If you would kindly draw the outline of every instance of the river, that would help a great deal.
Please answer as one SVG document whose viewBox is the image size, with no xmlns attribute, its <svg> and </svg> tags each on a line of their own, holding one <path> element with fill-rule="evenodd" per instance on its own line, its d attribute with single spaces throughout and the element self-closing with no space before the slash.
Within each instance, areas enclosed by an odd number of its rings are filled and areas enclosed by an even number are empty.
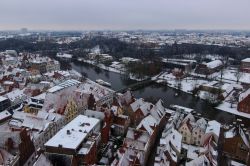
<svg viewBox="0 0 250 166">
<path fill-rule="evenodd" d="M 165 106 L 167 107 L 171 104 L 175 104 L 194 109 L 198 113 L 200 113 L 203 117 L 216 120 L 222 123 L 231 124 L 237 117 L 229 113 L 221 111 L 215 109 L 208 103 L 204 101 L 189 94 L 182 92 L 176 97 L 176 90 L 166 86 L 155 84 L 153 84 L 132 92 L 136 98 L 143 98 L 150 101 L 155 101 L 159 99 L 163 101 Z M 126 79 L 120 74 L 103 70 L 101 69 L 85 63 L 73 62 L 75 63 L 71 63 L 72 68 L 81 73 L 85 73 L 87 77 L 92 80 L 101 79 L 108 82 L 112 85 L 111 89 L 118 90 L 125 87 L 131 84 L 135 83 L 135 81 Z M 241 118 L 246 125 L 249 126 L 249 120 L 247 119 Z"/>
</svg>

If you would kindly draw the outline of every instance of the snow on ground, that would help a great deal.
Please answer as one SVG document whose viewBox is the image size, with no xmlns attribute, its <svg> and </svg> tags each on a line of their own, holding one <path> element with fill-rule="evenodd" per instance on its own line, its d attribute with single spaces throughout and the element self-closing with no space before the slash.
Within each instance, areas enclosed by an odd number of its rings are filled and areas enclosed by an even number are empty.
<svg viewBox="0 0 250 166">
<path fill-rule="evenodd" d="M 142 81 L 146 80 L 147 79 L 149 78 L 147 77 L 141 78 L 137 78 L 137 77 L 131 74 L 130 73 L 129 77 L 131 80 Z"/>
<path fill-rule="evenodd" d="M 237 106 L 236 108 L 234 104 L 232 109 L 231 107 L 231 103 L 229 103 L 225 101 L 223 103 L 216 107 L 216 109 L 227 112 L 243 117 L 248 118 L 250 118 L 250 114 L 245 113 L 241 112 L 240 113 L 237 109 Z"/>
<path fill-rule="evenodd" d="M 82 61 L 86 63 L 94 65 L 104 70 L 121 74 L 125 74 L 123 65 L 122 64 L 118 65 L 120 64 L 117 64 L 117 62 L 112 63 L 112 65 L 108 66 L 103 65 L 105 64 L 96 64 L 95 61 L 81 59 L 80 61 Z M 148 79 L 148 77 L 141 78 L 137 78 L 137 77 L 131 74 L 130 73 L 129 77 L 131 80 L 142 81 Z M 119 65 L 122 68 L 118 69 Z M 115 66 L 116 68 L 113 67 Z"/>
<path fill-rule="evenodd" d="M 200 86 L 198 85 L 202 85 L 208 83 L 208 81 L 200 79 L 195 79 L 191 77 L 188 77 L 183 79 L 179 81 L 176 78 L 172 73 L 166 73 L 168 72 L 164 73 L 158 77 L 158 80 L 162 80 L 162 82 L 166 81 L 167 82 L 169 87 L 176 88 L 178 88 L 178 84 L 180 81 L 181 85 L 181 90 L 187 93 L 191 93 L 194 89 L 194 88 Z"/>
<path fill-rule="evenodd" d="M 236 82 L 237 80 L 235 75 L 236 71 L 236 69 L 226 69 L 223 74 L 223 82 L 224 80 L 226 81 L 228 80 Z M 239 82 L 250 84 L 250 73 L 242 73 L 241 71 L 240 75 L 241 73 L 241 76 L 239 80 Z M 220 79 L 220 75 L 216 78 L 219 79 Z"/>
<path fill-rule="evenodd" d="M 112 72 L 123 74 L 124 74 L 124 72 L 115 68 L 106 66 L 103 64 L 96 64 L 94 61 L 88 60 L 81 59 L 83 60 L 80 60 L 86 63 L 94 65 L 104 70 L 106 70 Z"/>
</svg>

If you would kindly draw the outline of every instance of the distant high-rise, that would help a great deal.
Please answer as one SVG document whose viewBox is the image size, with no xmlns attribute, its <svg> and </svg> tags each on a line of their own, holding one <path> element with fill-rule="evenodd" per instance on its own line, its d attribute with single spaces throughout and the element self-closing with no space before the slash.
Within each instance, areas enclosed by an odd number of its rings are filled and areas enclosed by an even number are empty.
<svg viewBox="0 0 250 166">
<path fill-rule="evenodd" d="M 28 31 L 28 29 L 26 28 L 21 28 L 20 32 L 21 30 L 21 33 L 27 33 Z"/>
</svg>

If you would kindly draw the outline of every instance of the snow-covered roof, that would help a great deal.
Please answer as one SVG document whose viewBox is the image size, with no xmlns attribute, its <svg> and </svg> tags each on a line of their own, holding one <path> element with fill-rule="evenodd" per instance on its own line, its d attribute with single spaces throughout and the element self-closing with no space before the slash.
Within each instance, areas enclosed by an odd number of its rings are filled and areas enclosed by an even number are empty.
<svg viewBox="0 0 250 166">
<path fill-rule="evenodd" d="M 17 89 L 14 90 L 4 95 L 11 100 L 12 101 L 13 101 L 18 98 L 21 98 L 26 96 L 23 92 L 23 90 Z"/>
<path fill-rule="evenodd" d="M 246 58 L 241 61 L 243 62 L 250 62 L 250 58 Z"/>
<path fill-rule="evenodd" d="M 239 127 L 239 133 L 241 137 L 243 140 L 243 141 L 248 148 L 250 148 L 250 143 L 248 142 L 250 142 L 245 133 L 242 129 L 243 128 Z"/>
<path fill-rule="evenodd" d="M 184 111 L 188 113 L 190 113 L 194 110 L 193 109 L 185 107 L 178 105 L 170 105 L 170 107 L 176 110 L 179 110 Z"/>
<path fill-rule="evenodd" d="M 151 103 L 146 102 L 141 106 L 140 107 L 140 108 L 144 115 L 145 117 L 149 112 L 152 107 L 153 109 L 153 104 Z"/>
<path fill-rule="evenodd" d="M 206 63 L 207 67 L 213 69 L 222 65 L 223 65 L 222 61 L 220 60 L 216 60 Z"/>
<path fill-rule="evenodd" d="M 33 165 L 34 166 L 52 166 L 52 165 L 49 159 L 43 154 L 41 154 L 37 160 Z"/>
<path fill-rule="evenodd" d="M 33 98 L 39 100 L 44 100 L 46 96 L 46 93 L 41 93 L 43 94 L 40 94 L 36 96 L 32 97 Z"/>
<path fill-rule="evenodd" d="M 42 111 L 38 111 L 37 116 L 38 118 L 42 118 L 42 119 L 55 122 L 60 119 L 64 117 L 63 116 L 59 114 L 56 113 L 43 111 L 41 110 Z"/>
<path fill-rule="evenodd" d="M 95 118 L 91 118 L 83 115 L 79 115 L 69 123 L 62 129 L 53 137 L 46 143 L 45 142 L 45 146 L 53 147 L 57 147 L 61 146 L 63 148 L 74 149 L 78 148 L 91 131 L 100 123 L 100 120 Z"/>
<path fill-rule="evenodd" d="M 165 145 L 164 148 L 164 150 L 168 151 L 168 152 L 170 155 L 173 161 L 177 162 L 177 156 L 176 151 L 171 147 L 174 146 L 174 147 L 178 152 L 179 153 L 181 152 L 182 144 L 182 136 L 178 131 L 173 128 L 172 128 L 170 132 L 165 138 L 161 139 L 160 138 L 160 143 L 161 145 Z"/>
<path fill-rule="evenodd" d="M 8 99 L 8 98 L 1 96 L 0 97 L 0 102 L 1 102 Z"/>
<path fill-rule="evenodd" d="M 0 120 L 10 117 L 11 117 L 11 114 L 6 110 L 1 112 L 0 113 Z"/>
<path fill-rule="evenodd" d="M 151 135 L 153 133 L 155 126 L 156 128 L 157 123 L 156 119 L 151 115 L 149 115 L 143 119 L 137 127 L 137 129 L 141 129 L 139 128 L 144 127 L 149 134 Z"/>
<path fill-rule="evenodd" d="M 158 101 L 153 107 L 150 111 L 150 113 L 158 122 L 159 123 L 161 119 L 165 114 L 165 108 L 162 106 L 160 101 Z"/>
<path fill-rule="evenodd" d="M 249 94 L 250 96 L 250 87 L 249 89 L 239 95 L 239 102 L 240 102 L 245 99 Z"/>
<path fill-rule="evenodd" d="M 224 133 L 224 137 L 227 138 L 232 138 L 236 135 L 235 134 L 234 128 L 233 128 L 229 130 Z"/>
<path fill-rule="evenodd" d="M 130 104 L 131 107 L 133 111 L 135 111 L 139 109 L 141 105 L 142 106 L 144 104 L 144 100 L 141 98 L 134 101 L 134 102 Z"/>
<path fill-rule="evenodd" d="M 51 121 L 46 120 L 35 115 L 34 115 L 27 113 L 16 111 L 15 111 L 13 115 L 13 118 L 20 121 L 22 123 L 16 123 L 17 127 L 26 127 L 30 129 L 34 129 L 40 131 L 44 131 L 48 126 L 50 122 Z M 14 121 L 12 121 L 12 125 L 15 125 Z"/>
<path fill-rule="evenodd" d="M 202 155 L 197 158 L 188 162 L 187 161 L 185 165 L 188 166 L 198 166 L 203 165 L 201 166 L 205 165 L 203 166 L 210 165 L 210 161 L 208 159 L 205 155 Z"/>
<path fill-rule="evenodd" d="M 231 166 L 246 166 L 246 165 L 233 160 L 231 160 L 231 164 L 230 162 Z"/>
<path fill-rule="evenodd" d="M 206 132 L 204 133 L 211 133 L 211 132 L 215 134 L 215 135 L 219 137 L 220 133 L 220 129 L 221 125 L 220 123 L 214 120 L 211 121 L 210 122 L 209 120 L 208 125 L 206 129 Z"/>
<path fill-rule="evenodd" d="M 133 128 L 129 128 L 127 133 L 126 138 L 128 138 L 132 140 L 131 142 L 130 140 L 131 144 L 133 144 L 139 148 L 140 149 L 144 149 L 145 143 L 147 143 L 150 138 L 150 136 L 148 132 L 147 131 L 139 130 Z M 143 143 L 142 145 L 138 143 L 138 145 L 136 141 L 141 142 L 139 143 Z"/>
<path fill-rule="evenodd" d="M 72 58 L 72 55 L 71 54 L 61 53 L 57 53 L 57 55 L 55 56 L 62 58 Z"/>
<path fill-rule="evenodd" d="M 15 83 L 12 81 L 4 81 L 3 84 L 7 85 L 11 85 Z"/>
<path fill-rule="evenodd" d="M 190 113 L 183 119 L 184 124 L 185 123 L 189 120 L 191 122 L 195 122 L 195 120 L 194 116 Z"/>
<path fill-rule="evenodd" d="M 61 83 L 60 84 L 53 87 L 47 90 L 47 92 L 52 93 L 56 92 L 65 88 L 76 85 L 82 83 L 78 81 L 73 79 L 69 79 L 71 80 L 63 81 L 65 82 Z"/>
</svg>

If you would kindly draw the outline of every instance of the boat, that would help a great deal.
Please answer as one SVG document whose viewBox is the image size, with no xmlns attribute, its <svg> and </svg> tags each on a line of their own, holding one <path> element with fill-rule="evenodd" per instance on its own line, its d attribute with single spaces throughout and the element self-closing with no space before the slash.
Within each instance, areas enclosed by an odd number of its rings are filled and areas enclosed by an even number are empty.
<svg viewBox="0 0 250 166">
<path fill-rule="evenodd" d="M 111 84 L 102 80 L 103 79 L 97 79 L 96 82 L 97 83 L 104 86 L 111 87 Z"/>
<path fill-rule="evenodd" d="M 171 104 L 169 107 L 174 110 L 177 111 L 182 111 L 183 113 L 183 111 L 187 113 L 190 113 L 194 111 L 194 109 L 189 108 L 178 105 Z"/>
</svg>

